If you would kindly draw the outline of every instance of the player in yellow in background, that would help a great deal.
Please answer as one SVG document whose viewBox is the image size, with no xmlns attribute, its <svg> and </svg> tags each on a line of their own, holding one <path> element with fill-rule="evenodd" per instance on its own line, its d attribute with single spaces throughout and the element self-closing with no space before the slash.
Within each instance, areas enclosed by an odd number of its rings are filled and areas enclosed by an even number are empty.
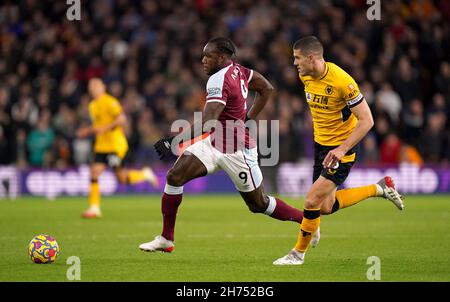
<svg viewBox="0 0 450 302">
<path fill-rule="evenodd" d="M 89 105 L 89 111 L 92 123 L 90 127 L 81 128 L 77 132 L 78 137 L 83 138 L 95 134 L 94 159 L 90 167 L 91 181 L 90 180 L 89 208 L 81 215 L 85 218 L 97 218 L 101 217 L 100 202 L 100 189 L 98 180 L 101 174 L 108 166 L 114 170 L 116 176 L 120 183 L 133 184 L 148 181 L 155 187 L 159 186 L 158 180 L 151 168 L 147 167 L 141 170 L 133 170 L 124 168 L 122 165 L 128 150 L 128 143 L 122 127 L 127 123 L 126 117 L 118 100 L 106 92 L 105 85 L 101 79 L 93 78 L 88 82 L 88 91 L 92 98 L 93 98 Z"/>
<path fill-rule="evenodd" d="M 337 187 L 345 181 L 357 157 L 357 145 L 373 126 L 373 118 L 369 107 L 353 78 L 338 66 L 323 59 L 323 47 L 320 41 L 314 36 L 307 36 L 297 41 L 293 46 L 294 64 L 299 72 L 299 76 L 305 87 L 306 100 L 311 110 L 314 132 L 315 150 L 313 184 L 305 198 L 304 205 L 304 217 L 302 221 L 296 245 L 287 255 L 274 261 L 274 265 L 303 265 L 305 253 L 310 243 L 315 246 L 315 242 L 311 242 L 312 236 L 319 230 L 321 214 L 326 215 L 353 205 L 370 197 L 383 197 L 393 202 L 400 211 L 404 208 L 401 195 L 397 192 L 390 176 L 383 177 L 378 183 L 362 187 L 337 190 Z"/>
</svg>

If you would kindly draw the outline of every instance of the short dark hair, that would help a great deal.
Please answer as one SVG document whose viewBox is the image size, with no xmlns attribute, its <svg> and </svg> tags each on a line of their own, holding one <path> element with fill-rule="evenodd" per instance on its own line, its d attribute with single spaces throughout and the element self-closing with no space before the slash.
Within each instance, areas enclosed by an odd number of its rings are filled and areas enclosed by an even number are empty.
<svg viewBox="0 0 450 302">
<path fill-rule="evenodd" d="M 213 44 L 215 45 L 218 50 L 218 51 L 231 57 L 235 55 L 236 55 L 236 48 L 234 44 L 230 39 L 223 37 L 217 37 L 212 39 L 207 43 Z"/>
<path fill-rule="evenodd" d="M 293 48 L 299 50 L 303 53 L 307 55 L 311 54 L 311 53 L 323 55 L 323 46 L 321 42 L 319 41 L 317 37 L 310 35 L 312 36 L 306 36 L 298 40 L 294 43 Z"/>
</svg>

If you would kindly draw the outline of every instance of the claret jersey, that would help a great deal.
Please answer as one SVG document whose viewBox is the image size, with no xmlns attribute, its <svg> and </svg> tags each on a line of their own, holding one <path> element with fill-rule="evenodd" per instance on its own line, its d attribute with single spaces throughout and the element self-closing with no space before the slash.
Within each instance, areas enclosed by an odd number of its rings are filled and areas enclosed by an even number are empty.
<svg viewBox="0 0 450 302">
<path fill-rule="evenodd" d="M 251 80 L 253 75 L 253 71 L 239 64 L 233 62 L 209 77 L 206 88 L 207 92 L 206 102 L 219 102 L 225 105 L 223 110 L 218 119 L 220 123 L 220 133 L 217 128 L 211 135 L 212 144 L 215 148 L 224 153 L 228 153 L 236 151 L 238 146 L 244 142 L 245 148 L 254 148 L 256 145 L 255 141 L 250 137 L 248 129 L 245 129 L 244 124 L 246 115 L 248 90 L 248 84 Z"/>
</svg>

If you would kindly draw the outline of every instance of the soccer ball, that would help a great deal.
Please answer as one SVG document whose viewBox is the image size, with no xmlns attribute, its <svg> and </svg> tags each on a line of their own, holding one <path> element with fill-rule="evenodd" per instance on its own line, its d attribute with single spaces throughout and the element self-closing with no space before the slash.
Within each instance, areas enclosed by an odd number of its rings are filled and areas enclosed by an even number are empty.
<svg viewBox="0 0 450 302">
<path fill-rule="evenodd" d="M 34 237 L 30 242 L 28 246 L 28 253 L 32 262 L 36 263 L 51 263 L 55 261 L 57 257 L 60 250 L 58 244 L 54 238 L 48 235 L 41 234 Z"/>
</svg>

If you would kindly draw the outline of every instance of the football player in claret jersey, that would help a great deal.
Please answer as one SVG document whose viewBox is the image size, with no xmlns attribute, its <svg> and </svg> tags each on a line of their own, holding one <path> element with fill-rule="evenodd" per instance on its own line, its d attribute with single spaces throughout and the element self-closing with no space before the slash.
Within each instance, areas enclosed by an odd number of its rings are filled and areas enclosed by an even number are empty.
<svg viewBox="0 0 450 302">
<path fill-rule="evenodd" d="M 183 185 L 193 179 L 213 173 L 222 168 L 231 179 L 251 212 L 265 214 L 279 220 L 301 223 L 303 216 L 302 212 L 276 198 L 265 194 L 262 187 L 262 175 L 258 164 L 256 144 L 243 123 L 248 119 L 255 119 L 272 96 L 274 87 L 259 73 L 232 61 L 235 51 L 235 47 L 231 40 L 221 37 L 210 40 L 204 48 L 202 62 L 206 73 L 210 76 L 206 85 L 207 95 L 203 113 L 202 123 L 199 128 L 195 125 L 185 131 L 187 141 L 196 137 L 194 129 L 203 129 L 201 133 L 209 133 L 209 136 L 187 147 L 167 174 L 167 180 L 162 198 L 163 229 L 161 235 L 156 236 L 154 240 L 140 245 L 140 249 L 146 251 L 160 251 L 171 252 L 174 248 L 174 232 L 177 210 L 182 201 Z M 162 158 L 171 153 L 171 145 L 176 143 L 174 137 L 160 139 L 154 146 Z M 257 91 L 258 95 L 250 109 L 246 112 L 246 101 L 249 90 Z M 214 124 L 214 130 L 204 129 L 203 125 Z M 235 129 L 230 128 L 230 124 L 238 125 Z M 237 145 L 233 142 L 243 142 Z"/>
<path fill-rule="evenodd" d="M 108 166 L 113 169 L 120 183 L 134 184 L 146 181 L 150 182 L 155 187 L 159 187 L 158 180 L 151 168 L 147 167 L 141 170 L 137 170 L 127 169 L 123 167 L 124 162 L 128 149 L 128 143 L 122 127 L 126 124 L 126 117 L 118 100 L 106 92 L 105 85 L 101 79 L 93 78 L 88 82 L 88 89 L 90 94 L 93 98 L 89 105 L 89 111 L 92 123 L 92 126 L 79 129 L 76 135 L 81 138 L 95 134 L 94 157 L 93 162 L 90 167 L 90 179 L 89 208 L 81 215 L 85 218 L 97 218 L 101 217 L 100 202 L 101 192 L 100 194 L 99 179 L 100 175 Z"/>
<path fill-rule="evenodd" d="M 314 235 L 319 229 L 321 214 L 327 215 L 353 205 L 370 197 L 383 197 L 391 201 L 401 211 L 404 207 L 401 195 L 396 191 L 394 183 L 391 177 L 385 176 L 377 183 L 362 187 L 337 190 L 337 187 L 345 181 L 357 157 L 357 145 L 373 126 L 373 118 L 368 105 L 353 78 L 342 69 L 333 63 L 325 61 L 323 57 L 323 47 L 320 41 L 314 36 L 308 36 L 296 41 L 293 47 L 294 64 L 299 72 L 299 76 L 305 87 L 306 100 L 310 108 L 313 122 L 315 149 L 313 176 L 313 184 L 305 198 L 304 205 L 304 218 L 301 224 L 297 242 L 294 248 L 285 256 L 274 261 L 274 265 L 296 265 L 303 264 L 305 253 Z"/>
</svg>

